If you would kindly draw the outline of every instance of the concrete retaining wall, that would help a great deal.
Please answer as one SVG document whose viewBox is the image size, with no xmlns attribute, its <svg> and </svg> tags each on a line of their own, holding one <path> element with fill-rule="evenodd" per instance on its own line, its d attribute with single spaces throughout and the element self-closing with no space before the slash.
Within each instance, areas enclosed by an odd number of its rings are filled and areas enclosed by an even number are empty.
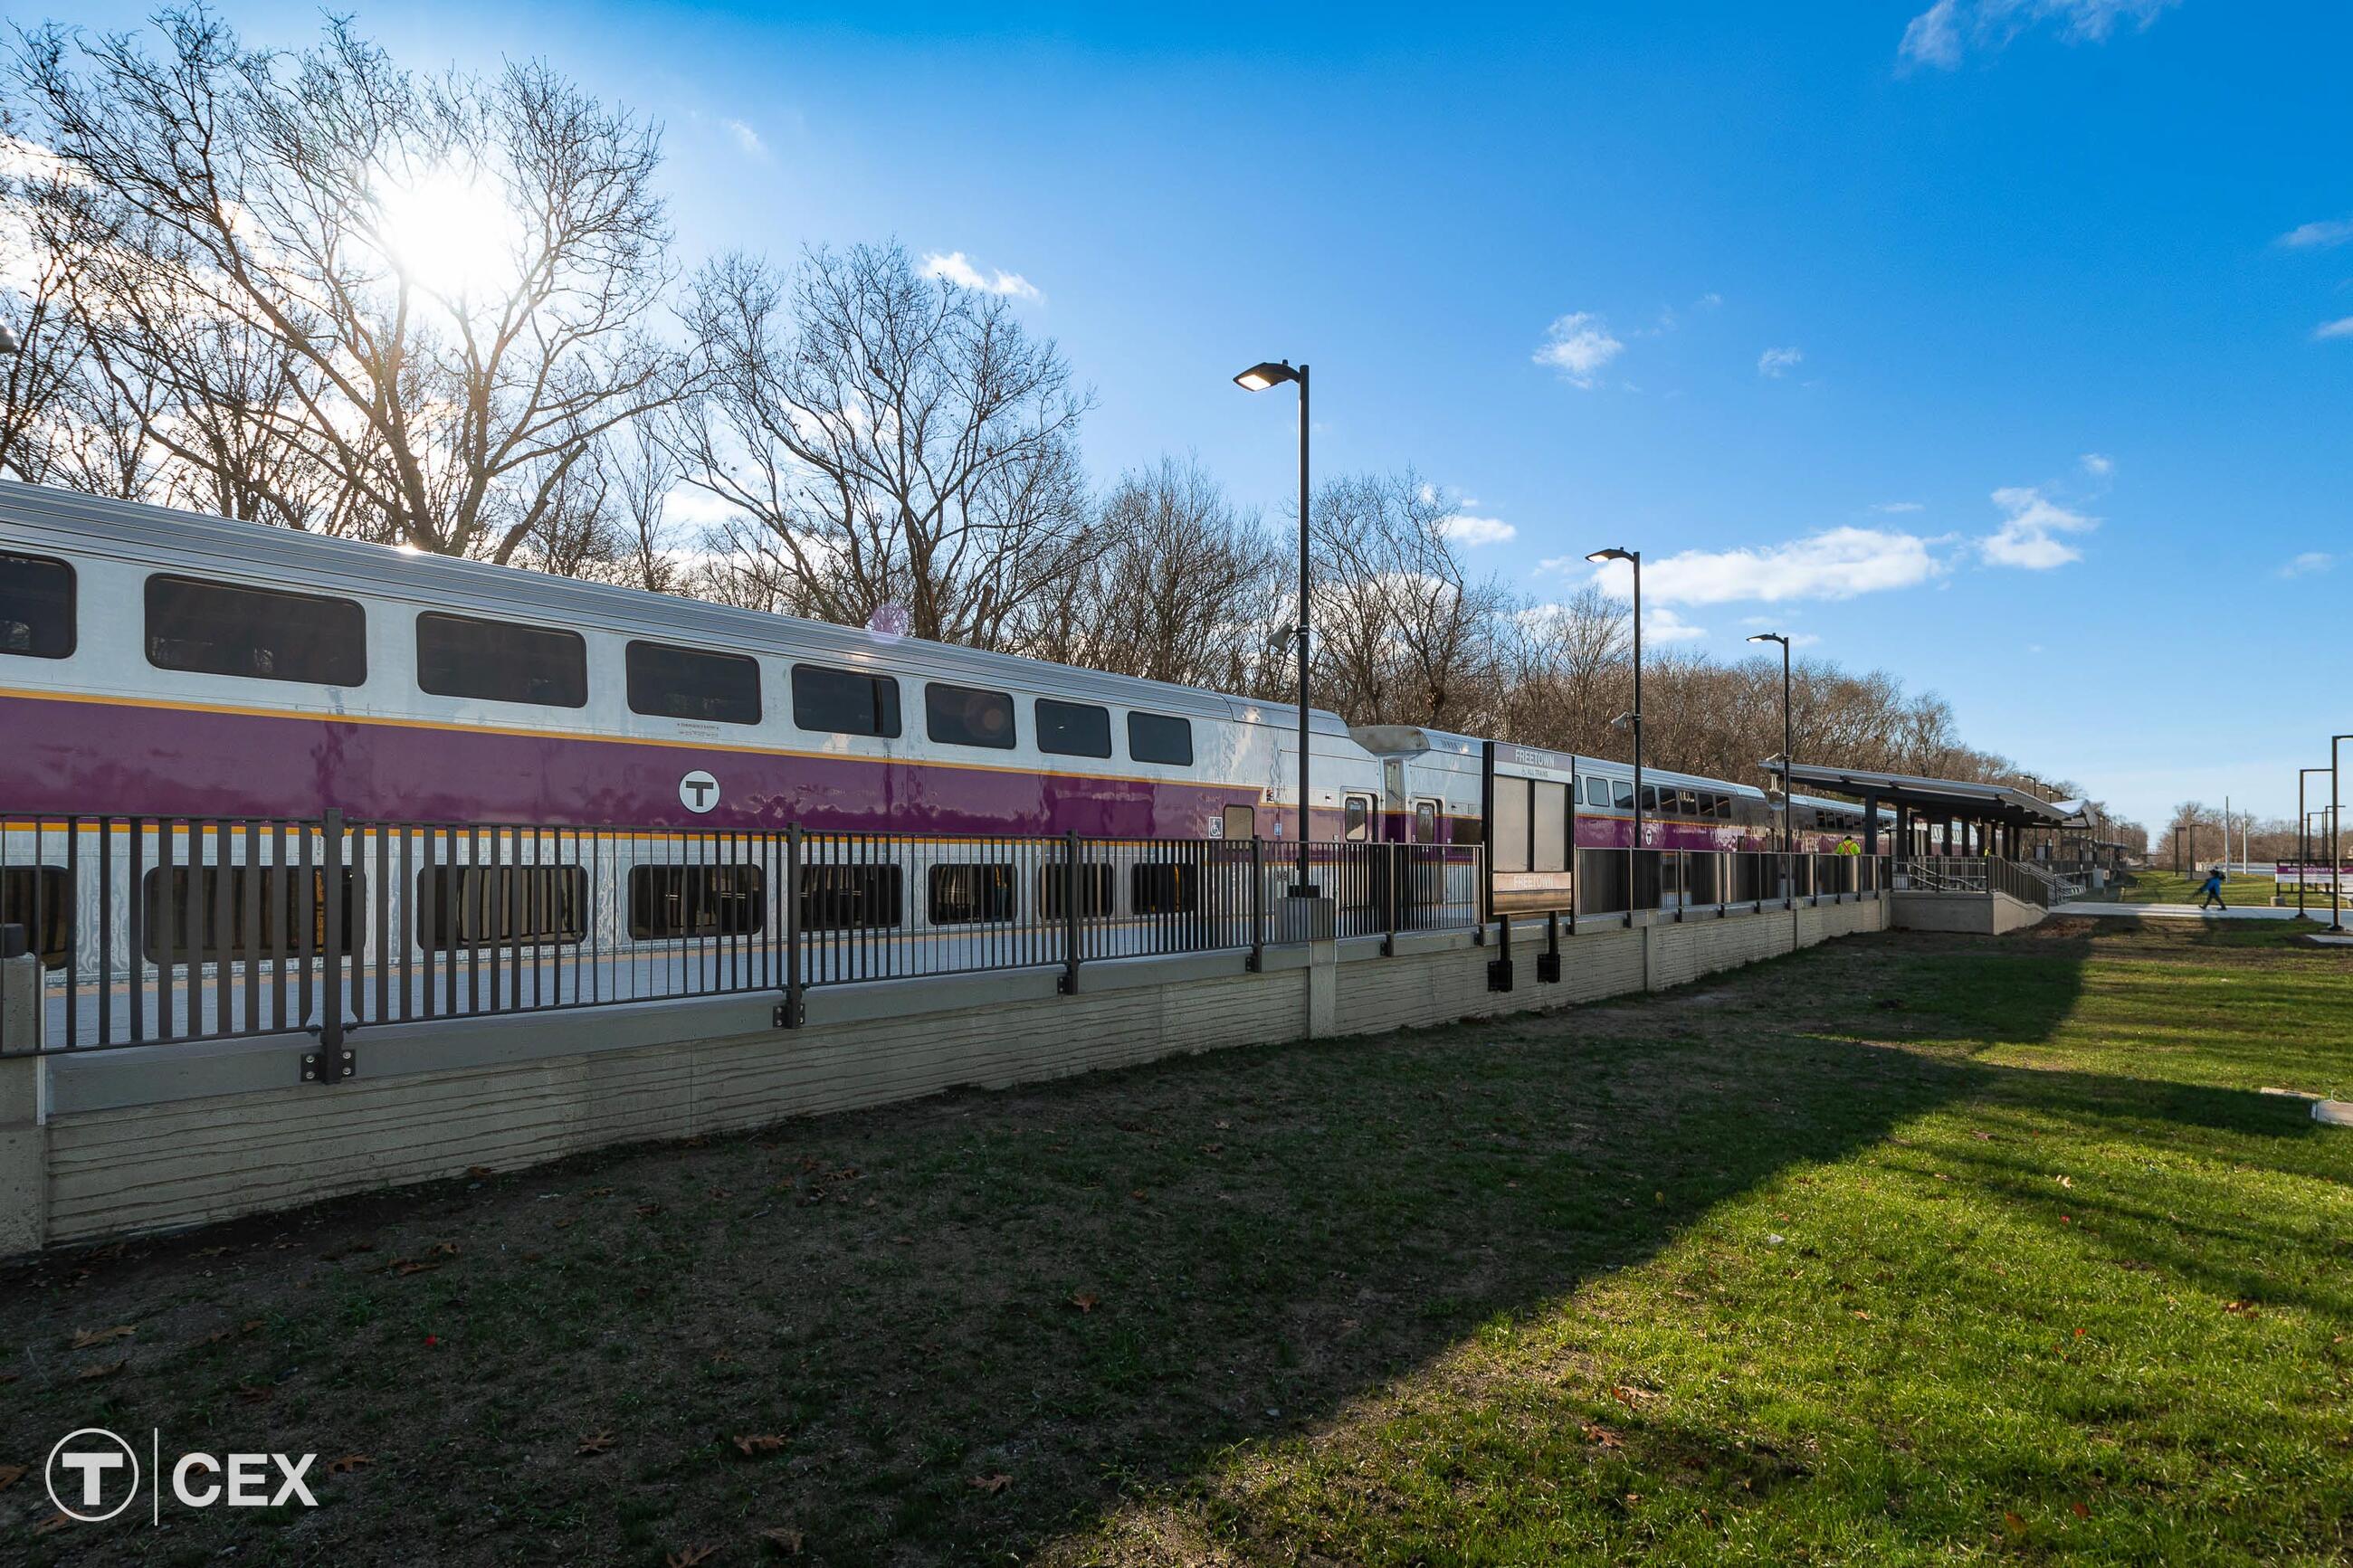
<svg viewBox="0 0 2353 1568">
<path fill-rule="evenodd" d="M 1895 929 L 1998 935 L 2040 923 L 2050 911 L 2001 892 L 1936 892 L 1900 890 L 1892 894 L 1891 923 Z"/>
<path fill-rule="evenodd" d="M 177 1227 L 486 1168 L 515 1168 L 615 1144 L 752 1128 L 788 1118 L 889 1103 L 962 1086 L 998 1087 L 1306 1034 L 1355 1035 L 1565 1005 L 1678 984 L 1844 934 L 1884 929 L 1892 903 L 1875 900 L 1626 927 L 1595 922 L 1561 938 L 1561 982 L 1537 981 L 1542 926 L 1514 925 L 1513 991 L 1490 991 L 1487 967 L 1501 951 L 1462 933 L 1400 938 L 1394 956 L 1372 940 L 1269 950 L 1264 972 L 1248 973 L 1239 953 L 1087 965 L 1077 996 L 1057 995 L 1053 972 L 1033 971 L 812 991 L 804 1027 L 773 1028 L 770 995 L 712 999 L 354 1030 L 359 1076 L 332 1088 L 296 1082 L 297 1040 L 236 1041 L 41 1058 L 47 1122 L 29 1129 L 27 1182 L 0 1189 L 0 1241 L 22 1247 Z"/>
</svg>

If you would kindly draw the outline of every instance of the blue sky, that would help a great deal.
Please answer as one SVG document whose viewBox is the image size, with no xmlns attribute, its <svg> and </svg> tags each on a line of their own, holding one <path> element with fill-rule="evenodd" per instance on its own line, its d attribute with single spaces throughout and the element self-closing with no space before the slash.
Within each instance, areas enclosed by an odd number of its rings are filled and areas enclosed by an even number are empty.
<svg viewBox="0 0 2353 1568">
<path fill-rule="evenodd" d="M 1058 340 L 1098 399 L 1084 441 L 1098 475 L 1188 449 L 1271 514 L 1293 486 L 1288 402 L 1232 388 L 1229 374 L 1262 356 L 1314 364 L 1319 468 L 1415 467 L 1488 521 L 1473 558 L 1539 596 L 1572 589 L 1588 573 L 1544 564 L 1621 542 L 1645 551 L 1658 623 L 1724 652 L 1762 623 L 1820 639 L 1810 650 L 1943 692 L 1972 741 L 2079 780 L 2153 826 L 2186 795 L 2285 815 L 2331 729 L 2353 730 L 2346 632 L 2353 572 L 2353 8 L 2187 0 L 1921 0 L 1800 5 L 1609 4 L 1507 10 L 1346 7 L 459 5 L 360 6 L 359 23 L 415 65 L 536 55 L 664 121 L 683 253 L 893 237 L 1022 289 L 1026 319 Z M 226 10 L 252 43 L 300 44 L 316 30 L 313 6 L 244 4 Z M 123 26 L 137 8 L 96 5 L 80 20 Z"/>
</svg>

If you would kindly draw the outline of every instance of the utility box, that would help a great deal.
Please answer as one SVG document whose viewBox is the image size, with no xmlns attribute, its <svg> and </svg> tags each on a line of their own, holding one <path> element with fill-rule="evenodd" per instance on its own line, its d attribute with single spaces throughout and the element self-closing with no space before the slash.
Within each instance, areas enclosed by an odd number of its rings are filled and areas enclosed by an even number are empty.
<svg viewBox="0 0 2353 1568">
<path fill-rule="evenodd" d="M 1336 902 L 1328 897 L 1286 894 L 1277 900 L 1276 923 L 1277 941 L 1282 943 L 1330 942 L 1336 937 Z"/>
</svg>

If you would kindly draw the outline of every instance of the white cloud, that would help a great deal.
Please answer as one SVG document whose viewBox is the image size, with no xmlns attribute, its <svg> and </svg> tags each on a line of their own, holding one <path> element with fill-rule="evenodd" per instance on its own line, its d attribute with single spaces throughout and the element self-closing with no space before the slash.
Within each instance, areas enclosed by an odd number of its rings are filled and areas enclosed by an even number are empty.
<svg viewBox="0 0 2353 1568">
<path fill-rule="evenodd" d="M 755 130 L 747 122 L 740 119 L 728 119 L 723 121 L 724 128 L 730 132 L 741 151 L 751 157 L 765 159 L 768 150 Z"/>
<path fill-rule="evenodd" d="M 1844 599 L 1869 593 L 1914 586 L 1937 576 L 1945 568 L 1930 553 L 1926 539 L 1901 532 L 1841 526 L 1778 545 L 1717 552 L 1692 551 L 1644 563 L 1645 602 L 1700 605 L 1745 601 L 1773 602 L 1810 599 Z M 1630 597 L 1631 571 L 1625 563 L 1605 563 L 1594 574 L 1594 583 L 1616 597 Z M 1545 568 L 1562 569 L 1571 564 L 1567 559 L 1545 562 Z"/>
<path fill-rule="evenodd" d="M 2098 520 L 2057 505 L 2031 487 L 2005 487 L 1991 493 L 1994 504 L 2007 514 L 1998 531 L 1977 542 L 1983 558 L 1990 564 L 2040 571 L 2052 569 L 2082 559 L 2082 552 L 2057 536 L 2063 534 L 2086 532 L 2097 527 Z"/>
<path fill-rule="evenodd" d="M 2353 338 L 2353 317 L 2347 317 L 2323 324 L 2315 330 L 2314 337 L 2317 341 L 2348 338 Z"/>
<path fill-rule="evenodd" d="M 1653 644 L 1701 640 L 1709 635 L 1706 628 L 1686 623 L 1672 609 L 1662 606 L 1654 607 L 1646 604 L 1642 629 L 1645 641 Z"/>
<path fill-rule="evenodd" d="M 2337 563 L 2337 557 L 2328 552 L 2306 552 L 2297 555 L 2279 570 L 2281 577 L 2293 577 L 2325 573 L 2331 570 Z"/>
<path fill-rule="evenodd" d="M 1817 645 L 1822 640 L 1819 634 L 1809 633 L 1790 634 L 1789 644 L 1793 651 Z"/>
<path fill-rule="evenodd" d="M 1724 302 L 1724 298 L 1720 292 L 1710 291 L 1702 295 L 1694 301 L 1694 308 L 1700 310 L 1712 310 L 1721 307 Z"/>
<path fill-rule="evenodd" d="M 1779 378 L 1802 363 L 1804 356 L 1802 351 L 1795 347 L 1767 348 L 1760 356 L 1757 366 L 1758 374 L 1769 378 Z"/>
<path fill-rule="evenodd" d="M 1916 501 L 1904 500 L 1875 504 L 1871 510 L 1876 512 L 1886 514 L 1903 514 L 1916 513 L 1925 510 L 1924 504 Z"/>
<path fill-rule="evenodd" d="M 1449 538 L 1467 547 L 1475 547 L 1509 542 L 1517 536 L 1515 526 L 1498 519 L 1458 513 L 1446 519 L 1440 525 L 1441 531 Z"/>
<path fill-rule="evenodd" d="M 2353 218 L 2305 223 L 2279 237 L 2277 244 L 2291 248 L 2327 248 L 2353 241 Z"/>
<path fill-rule="evenodd" d="M 1990 51 L 2000 49 L 2024 31 L 2043 23 L 2055 24 L 2065 41 L 2076 43 L 2103 41 L 2126 21 L 2145 29 L 2179 0 L 1937 0 L 1909 21 L 1898 46 L 1898 58 L 1902 67 L 1926 66 L 1944 69 L 1957 68 L 1971 46 Z"/>
<path fill-rule="evenodd" d="M 1019 274 L 996 270 L 992 274 L 985 273 L 972 263 L 962 250 L 944 254 L 928 252 L 922 259 L 922 268 L 925 274 L 966 289 L 1033 301 L 1041 298 L 1040 290 Z"/>
<path fill-rule="evenodd" d="M 2085 453 L 2079 458 L 2080 466 L 2086 474 L 2097 478 L 2106 478 L 2113 473 L 2115 466 L 2114 459 L 2106 455 L 2098 453 Z"/>
<path fill-rule="evenodd" d="M 1556 318 L 1546 331 L 1546 340 L 1534 355 L 1535 362 L 1558 369 L 1573 384 L 1588 389 L 1596 384 L 1599 373 L 1622 352 L 1624 343 L 1611 333 L 1601 317 L 1588 312 L 1575 312 Z"/>
</svg>

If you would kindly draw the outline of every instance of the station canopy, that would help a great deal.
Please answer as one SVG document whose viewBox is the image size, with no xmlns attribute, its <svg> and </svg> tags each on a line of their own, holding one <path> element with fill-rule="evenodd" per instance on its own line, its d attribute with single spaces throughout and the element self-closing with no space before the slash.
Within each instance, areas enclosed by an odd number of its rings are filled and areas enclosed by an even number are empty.
<svg viewBox="0 0 2353 1568">
<path fill-rule="evenodd" d="M 1788 770 L 1792 787 L 1827 790 L 1933 819 L 1949 817 L 2028 828 L 2082 826 L 2082 802 L 2053 803 L 2007 786 L 1980 782 L 1945 780 L 1800 763 Z M 1761 764 L 1778 782 L 1781 770 L 1778 760 Z"/>
</svg>

